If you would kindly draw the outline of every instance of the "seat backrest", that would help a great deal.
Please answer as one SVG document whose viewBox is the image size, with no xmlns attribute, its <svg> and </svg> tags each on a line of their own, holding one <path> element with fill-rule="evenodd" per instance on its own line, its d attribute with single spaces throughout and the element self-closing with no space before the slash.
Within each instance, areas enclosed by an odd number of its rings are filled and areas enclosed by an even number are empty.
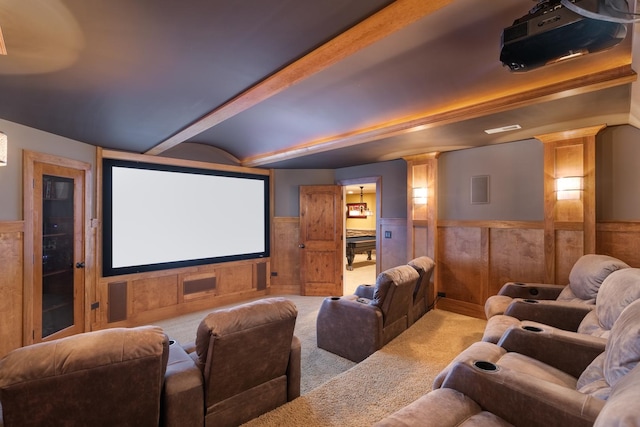
<svg viewBox="0 0 640 427">
<path fill-rule="evenodd" d="M 206 316 L 199 325 L 196 338 L 197 363 L 203 371 L 205 392 L 205 407 L 208 408 L 222 401 L 259 385 L 286 375 L 293 338 L 295 324 L 297 316 L 297 309 L 293 302 L 284 298 L 268 298 L 213 312 Z"/>
<path fill-rule="evenodd" d="M 629 265 L 618 259 L 610 256 L 597 254 L 586 254 L 579 258 L 573 266 L 569 276 L 569 287 L 572 295 L 582 300 L 587 301 L 595 302 L 600 286 L 608 275 L 618 270 L 631 267 Z M 557 299 L 562 301 L 562 296 Z"/>
<path fill-rule="evenodd" d="M 636 268 L 626 268 L 611 273 L 603 282 L 599 290 L 595 310 L 590 313 L 583 319 L 578 328 L 578 332 L 591 335 L 606 337 L 624 309 L 630 304 L 640 298 L 640 269 Z"/>
<path fill-rule="evenodd" d="M 415 302 L 427 292 L 431 278 L 435 265 L 434 261 L 430 257 L 424 256 L 413 259 L 407 264 L 417 270 L 419 276 L 413 294 L 413 301 Z"/>
<path fill-rule="evenodd" d="M 581 375 L 577 383 L 577 387 L 581 392 L 593 395 L 602 399 L 607 399 L 613 387 L 635 368 L 640 362 L 640 300 L 635 300 L 624 309 L 616 321 L 607 340 L 605 351 L 590 364 Z"/>
<path fill-rule="evenodd" d="M 377 307 L 382 311 L 383 319 L 383 326 L 394 322 L 407 314 L 412 302 L 414 288 L 419 276 L 416 270 L 412 267 L 408 265 L 400 265 L 384 271 L 378 275 L 371 304 Z"/>
<path fill-rule="evenodd" d="M 86 333 L 16 349 L 0 360 L 0 396 L 4 426 L 43 425 L 118 425 L 158 426 L 161 394 L 169 349 L 168 340 L 161 328 L 153 326 L 135 328 L 116 328 Z"/>
</svg>

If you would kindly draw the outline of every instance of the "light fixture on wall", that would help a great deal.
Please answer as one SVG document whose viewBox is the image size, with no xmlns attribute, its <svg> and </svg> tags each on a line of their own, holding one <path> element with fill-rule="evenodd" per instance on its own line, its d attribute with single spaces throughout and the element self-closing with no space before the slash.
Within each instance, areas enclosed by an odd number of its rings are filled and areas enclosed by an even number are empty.
<svg viewBox="0 0 640 427">
<path fill-rule="evenodd" d="M 8 145 L 7 135 L 1 132 L 0 133 L 0 166 L 5 166 L 7 165 L 8 155 L 7 156 L 8 149 L 7 145 Z"/>
<path fill-rule="evenodd" d="M 360 198 L 361 210 L 360 214 L 363 215 L 368 216 L 372 216 L 373 212 L 369 209 L 363 199 L 363 186 L 360 186 Z"/>
<path fill-rule="evenodd" d="M 414 204 L 418 205 L 422 205 L 427 204 L 427 202 L 428 192 L 426 187 L 417 187 L 413 188 L 413 193 L 412 197 L 413 197 Z"/>
<path fill-rule="evenodd" d="M 557 200 L 579 200 L 581 197 L 581 192 L 583 189 L 583 177 L 579 176 L 570 176 L 566 177 L 556 178 L 555 185 L 556 183 L 556 196 Z"/>
</svg>

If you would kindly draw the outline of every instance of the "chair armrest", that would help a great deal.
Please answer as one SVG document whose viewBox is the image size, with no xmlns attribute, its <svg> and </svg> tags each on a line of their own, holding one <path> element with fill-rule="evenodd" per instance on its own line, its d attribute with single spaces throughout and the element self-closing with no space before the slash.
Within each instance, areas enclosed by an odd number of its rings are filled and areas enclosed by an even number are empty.
<svg viewBox="0 0 640 427">
<path fill-rule="evenodd" d="M 161 425 L 165 427 L 192 425 L 204 425 L 204 394 L 202 373 L 193 360 L 179 344 L 175 343 L 169 346 L 169 359 L 165 373 L 161 407 Z"/>
<path fill-rule="evenodd" d="M 192 353 L 196 351 L 196 346 L 195 341 L 195 340 L 182 345 L 182 348 L 188 353 Z"/>
<path fill-rule="evenodd" d="M 292 341 L 291 349 L 289 357 L 289 362 L 287 368 L 287 401 L 291 401 L 300 396 L 301 384 L 301 342 L 299 338 L 294 335 Z"/>
<path fill-rule="evenodd" d="M 477 361 L 456 364 L 444 381 L 443 387 L 458 390 L 476 402 L 484 409 L 515 425 L 540 426 L 550 427 L 555 426 L 592 426 L 604 405 L 605 401 L 563 386 L 535 378 L 488 362 Z"/>
<path fill-rule="evenodd" d="M 508 329 L 498 343 L 499 346 L 510 352 L 514 352 L 525 355 L 545 363 L 578 378 L 590 363 L 605 350 L 607 339 L 562 330 L 542 324 L 525 321 L 519 326 L 513 326 Z"/>
<path fill-rule="evenodd" d="M 504 314 L 522 320 L 528 320 L 552 326 L 561 329 L 575 332 L 583 319 L 596 306 L 572 302 L 551 301 L 524 299 L 515 299 L 507 308 Z"/>
<path fill-rule="evenodd" d="M 354 294 L 361 298 L 365 298 L 370 300 L 374 299 L 373 298 L 375 287 L 374 285 L 364 284 L 358 286 L 355 291 Z"/>
<path fill-rule="evenodd" d="M 374 306 L 345 298 L 329 297 L 324 300 L 318 313 L 316 326 L 318 347 L 339 355 L 355 362 L 359 362 L 363 360 L 382 346 L 382 312 Z"/>
<path fill-rule="evenodd" d="M 564 285 L 547 284 L 533 283 L 511 282 L 506 282 L 497 294 L 500 295 L 509 296 L 513 298 L 524 298 L 546 300 L 556 300 L 559 295 L 565 287 Z"/>
</svg>

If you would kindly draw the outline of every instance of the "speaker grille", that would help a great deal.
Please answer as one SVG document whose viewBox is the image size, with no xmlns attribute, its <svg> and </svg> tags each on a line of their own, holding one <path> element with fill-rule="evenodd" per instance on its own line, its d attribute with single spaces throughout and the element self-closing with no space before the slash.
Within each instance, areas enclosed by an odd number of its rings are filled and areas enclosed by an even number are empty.
<svg viewBox="0 0 640 427">
<path fill-rule="evenodd" d="M 489 203 L 489 175 L 485 175 L 481 176 L 471 176 L 471 204 L 485 204 Z"/>
</svg>

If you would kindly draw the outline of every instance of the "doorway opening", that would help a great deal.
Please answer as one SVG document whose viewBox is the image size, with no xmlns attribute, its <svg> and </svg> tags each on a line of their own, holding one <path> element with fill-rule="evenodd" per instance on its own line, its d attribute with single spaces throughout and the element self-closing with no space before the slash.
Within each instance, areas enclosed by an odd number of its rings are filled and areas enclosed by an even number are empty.
<svg viewBox="0 0 640 427">
<path fill-rule="evenodd" d="M 365 178 L 367 179 L 347 180 L 340 182 L 343 187 L 343 198 L 345 205 L 344 239 L 345 245 L 344 251 L 345 257 L 343 271 L 343 295 L 353 294 L 356 288 L 362 284 L 375 284 L 378 272 L 378 257 L 377 250 L 379 243 L 377 228 L 380 207 L 379 198 L 379 178 Z"/>
</svg>

